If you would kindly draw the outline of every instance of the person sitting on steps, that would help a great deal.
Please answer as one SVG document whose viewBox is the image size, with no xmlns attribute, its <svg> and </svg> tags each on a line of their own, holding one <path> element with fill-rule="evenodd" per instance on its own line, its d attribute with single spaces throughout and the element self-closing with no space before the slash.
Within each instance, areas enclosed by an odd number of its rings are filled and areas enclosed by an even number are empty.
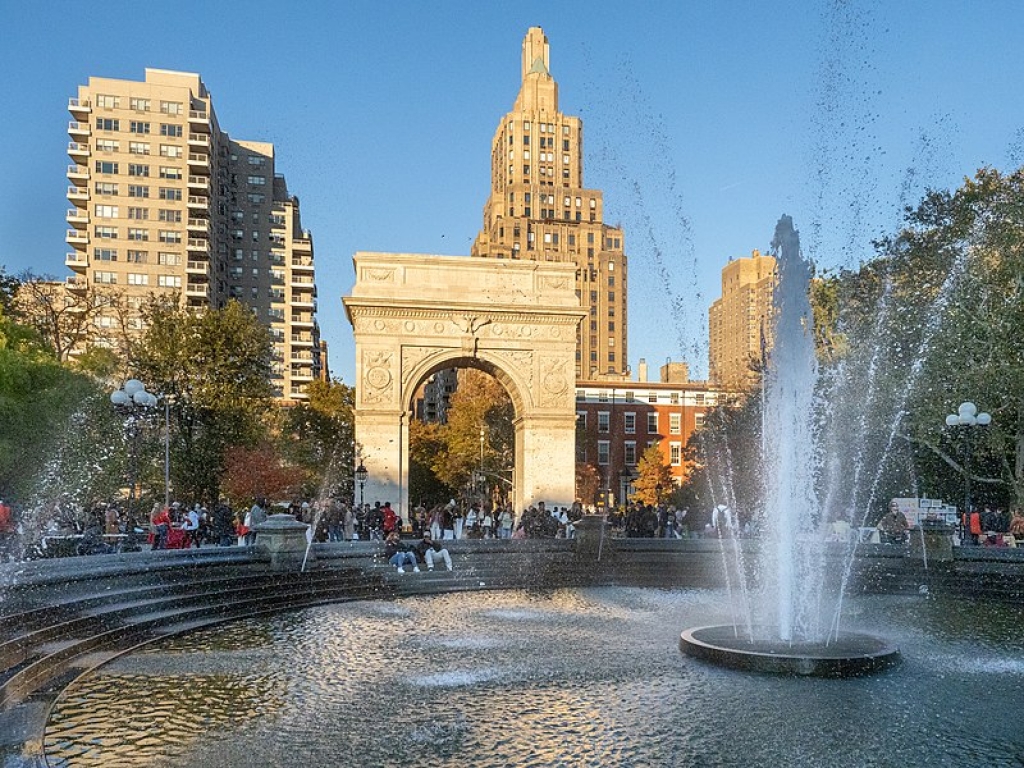
<svg viewBox="0 0 1024 768">
<path fill-rule="evenodd" d="M 453 569 L 452 561 L 448 549 L 441 547 L 440 543 L 433 541 L 430 531 L 425 531 L 421 540 L 416 546 L 415 550 L 420 559 L 426 563 L 428 571 L 432 571 L 434 567 L 434 561 L 440 557 L 444 562 L 449 572 Z"/>
<path fill-rule="evenodd" d="M 416 556 L 414 552 L 409 550 L 401 541 L 397 532 L 392 532 L 387 537 L 385 541 L 385 555 L 389 563 L 397 567 L 398 573 L 405 573 L 404 565 L 411 564 L 414 572 L 419 572 Z"/>
</svg>

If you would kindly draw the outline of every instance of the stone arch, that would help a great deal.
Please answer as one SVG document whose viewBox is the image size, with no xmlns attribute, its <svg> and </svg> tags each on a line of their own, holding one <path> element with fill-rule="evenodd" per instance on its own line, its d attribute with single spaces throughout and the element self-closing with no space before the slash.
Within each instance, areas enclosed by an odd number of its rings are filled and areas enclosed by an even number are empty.
<svg viewBox="0 0 1024 768">
<path fill-rule="evenodd" d="M 388 500 L 407 513 L 408 461 L 407 423 L 415 390 L 433 371 L 463 366 L 482 368 L 496 377 L 508 391 L 515 407 L 516 465 L 513 502 L 520 508 L 540 501 L 566 506 L 574 500 L 575 460 L 574 376 L 577 326 L 585 314 L 575 293 L 575 265 L 409 254 L 356 253 L 356 285 L 343 302 L 354 332 L 356 351 L 356 400 L 355 427 L 358 455 L 369 472 L 363 496 L 368 503 Z"/>
</svg>

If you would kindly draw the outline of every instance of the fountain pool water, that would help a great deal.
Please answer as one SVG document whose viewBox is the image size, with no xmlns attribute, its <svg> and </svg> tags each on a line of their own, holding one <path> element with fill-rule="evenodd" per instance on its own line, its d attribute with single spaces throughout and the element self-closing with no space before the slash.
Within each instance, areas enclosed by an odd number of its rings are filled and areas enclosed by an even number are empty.
<svg viewBox="0 0 1024 768">
<path fill-rule="evenodd" d="M 166 640 L 100 668 L 64 691 L 52 710 L 44 741 L 49 766 L 189 766 L 308 765 L 540 767 L 560 766 L 779 765 L 910 766 L 1019 765 L 1024 749 L 1017 711 L 1024 672 L 1023 607 L 901 596 L 856 597 L 845 601 L 846 621 L 851 628 L 873 634 L 881 627 L 908 650 L 905 662 L 887 674 L 841 681 L 743 674 L 690 660 L 675 650 L 678 621 L 728 621 L 729 612 L 722 590 L 665 590 L 611 587 L 547 592 L 504 591 L 337 604 L 234 623 Z"/>
</svg>

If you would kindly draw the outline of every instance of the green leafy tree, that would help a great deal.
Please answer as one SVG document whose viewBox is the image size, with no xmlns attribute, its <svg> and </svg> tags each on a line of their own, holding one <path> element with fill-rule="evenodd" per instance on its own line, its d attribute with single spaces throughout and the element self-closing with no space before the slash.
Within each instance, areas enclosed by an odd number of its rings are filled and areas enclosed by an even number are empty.
<svg viewBox="0 0 1024 768">
<path fill-rule="evenodd" d="M 281 408 L 283 415 L 283 447 L 285 456 L 295 465 L 304 469 L 305 479 L 302 491 L 305 496 L 331 495 L 338 494 L 351 498 L 353 490 L 352 470 L 355 465 L 354 436 L 354 389 L 339 381 L 313 381 L 306 388 L 308 401 Z"/>
<path fill-rule="evenodd" d="M 264 418 L 271 406 L 272 389 L 269 380 L 272 343 L 268 330 L 242 305 L 232 300 L 222 309 L 193 312 L 156 299 L 145 308 L 146 332 L 131 352 L 134 373 L 154 391 L 170 399 L 172 468 L 175 492 L 181 498 L 212 502 L 217 499 L 225 466 L 225 452 L 231 446 L 255 446 L 266 434 Z"/>
</svg>

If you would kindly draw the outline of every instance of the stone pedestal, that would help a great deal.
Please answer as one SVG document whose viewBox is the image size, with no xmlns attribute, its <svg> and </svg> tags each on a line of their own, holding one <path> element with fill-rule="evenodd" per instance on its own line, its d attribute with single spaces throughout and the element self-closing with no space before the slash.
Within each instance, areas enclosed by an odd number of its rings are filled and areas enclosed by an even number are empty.
<svg viewBox="0 0 1024 768">
<path fill-rule="evenodd" d="M 929 562 L 953 562 L 953 528 L 940 521 L 931 521 L 925 520 L 920 527 L 913 528 L 908 531 L 909 543 L 909 557 L 916 559 L 925 559 Z"/>
<path fill-rule="evenodd" d="M 272 570 L 299 570 L 302 566 L 308 546 L 307 535 L 308 525 L 297 521 L 294 515 L 281 513 L 269 515 L 267 521 L 255 527 L 257 534 L 256 545 L 270 554 Z M 314 554 L 310 550 L 307 562 L 314 560 Z"/>
<path fill-rule="evenodd" d="M 576 556 L 582 560 L 589 561 L 599 561 L 601 557 L 610 551 L 604 540 L 607 535 L 607 520 L 606 515 L 596 515 L 585 515 L 578 521 L 574 523 L 575 533 L 574 548 Z"/>
</svg>

